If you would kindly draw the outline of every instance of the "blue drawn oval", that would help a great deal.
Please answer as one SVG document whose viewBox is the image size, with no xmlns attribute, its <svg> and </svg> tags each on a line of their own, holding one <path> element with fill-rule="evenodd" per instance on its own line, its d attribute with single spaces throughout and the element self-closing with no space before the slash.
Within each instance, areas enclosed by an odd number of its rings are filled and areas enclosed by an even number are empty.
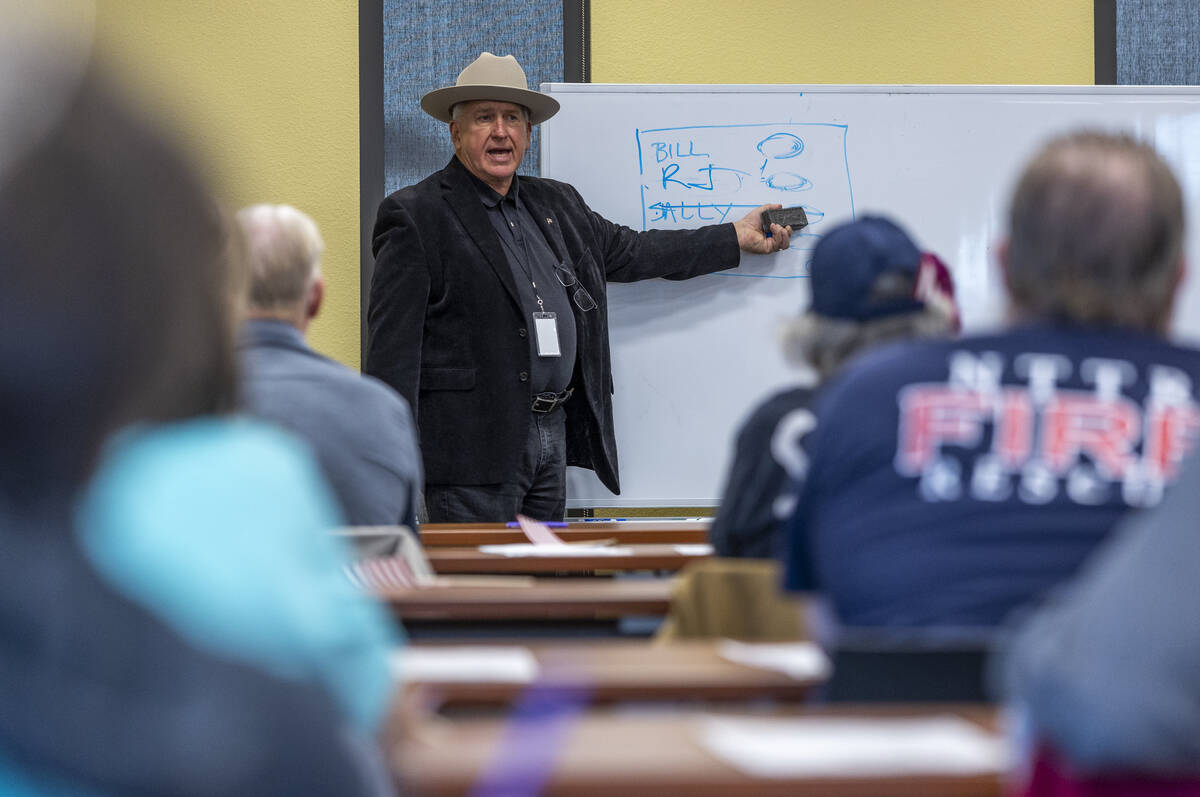
<svg viewBox="0 0 1200 797">
<path fill-rule="evenodd" d="M 823 220 L 825 216 L 825 212 L 810 205 L 805 204 L 801 206 L 804 210 L 808 219 L 809 224 L 809 228 Z"/>
<path fill-rule="evenodd" d="M 760 142 L 757 146 L 758 151 L 768 158 L 781 159 L 793 158 L 801 154 L 805 147 L 804 142 L 794 134 L 781 132 L 773 134 Z"/>
<path fill-rule="evenodd" d="M 812 182 L 803 176 L 788 172 L 778 172 L 768 176 L 765 182 L 769 187 L 776 190 L 792 192 L 802 191 L 811 189 L 813 186 Z"/>
</svg>

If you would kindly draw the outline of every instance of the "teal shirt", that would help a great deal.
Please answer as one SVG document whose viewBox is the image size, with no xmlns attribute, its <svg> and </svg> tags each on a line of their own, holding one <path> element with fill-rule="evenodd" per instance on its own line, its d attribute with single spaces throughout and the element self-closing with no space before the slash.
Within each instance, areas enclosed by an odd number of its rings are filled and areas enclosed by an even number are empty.
<svg viewBox="0 0 1200 797">
<path fill-rule="evenodd" d="M 248 420 L 208 419 L 124 432 L 110 446 L 80 509 L 80 543 L 98 571 L 116 590 L 151 610 L 181 635 L 204 651 L 260 667 L 280 677 L 322 681 L 356 726 L 373 732 L 380 724 L 394 686 L 387 664 L 388 651 L 399 641 L 396 627 L 383 608 L 352 588 L 342 571 L 350 553 L 327 531 L 340 524 L 337 505 L 308 450 L 283 433 Z"/>
<path fill-rule="evenodd" d="M 0 797 L 45 797 L 50 794 L 59 797 L 104 797 L 101 793 L 86 789 L 73 782 L 54 773 L 40 773 L 35 776 L 27 772 L 7 759 L 4 751 L 0 750 Z"/>
</svg>

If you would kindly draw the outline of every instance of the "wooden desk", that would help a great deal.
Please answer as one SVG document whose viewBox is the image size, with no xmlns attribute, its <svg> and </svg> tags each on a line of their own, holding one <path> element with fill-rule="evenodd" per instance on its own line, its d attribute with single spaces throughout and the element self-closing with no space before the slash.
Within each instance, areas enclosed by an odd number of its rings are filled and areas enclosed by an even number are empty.
<svg viewBox="0 0 1200 797">
<path fill-rule="evenodd" d="M 570 719 L 555 737 L 538 740 L 542 744 L 559 744 L 543 794 L 558 797 L 597 797 L 647 795 L 683 795 L 701 797 L 736 795 L 807 797 L 889 797 L 893 795 L 932 797 L 1001 797 L 1005 783 L 1001 774 L 886 776 L 847 775 L 838 777 L 756 778 L 739 771 L 712 754 L 700 741 L 699 730 L 706 714 L 691 712 L 625 714 L 591 711 Z M 478 777 L 495 765 L 498 746 L 507 738 L 512 746 L 513 727 L 498 719 L 451 720 L 435 718 L 416 723 L 412 737 L 399 746 L 393 759 L 402 793 L 424 797 L 443 797 L 467 794 Z M 903 706 L 863 709 L 813 709 L 802 712 L 810 716 L 940 716 L 951 712 L 992 731 L 997 727 L 995 710 L 976 706 L 928 707 Z M 753 716 L 724 713 L 720 716 Z"/>
<path fill-rule="evenodd" d="M 389 604 L 400 620 L 442 620 L 469 621 L 613 619 L 638 615 L 665 615 L 670 603 L 671 583 L 670 579 L 555 579 L 537 580 L 516 578 L 511 585 L 454 585 L 384 590 L 375 595 Z"/>
<path fill-rule="evenodd" d="M 651 571 L 676 572 L 691 562 L 708 558 L 712 554 L 680 551 L 675 545 L 620 545 L 619 549 L 628 549 L 627 553 L 602 554 L 583 552 L 574 555 L 552 556 L 508 556 L 496 553 L 484 553 L 475 548 L 432 548 L 427 550 L 428 561 L 437 574 L 530 574 Z"/>
<path fill-rule="evenodd" d="M 777 671 L 734 662 L 721 656 L 719 640 L 696 640 L 657 645 L 644 641 L 620 641 L 545 643 L 518 646 L 528 649 L 537 663 L 536 684 L 562 684 L 585 688 L 592 703 L 647 701 L 745 701 L 763 699 L 800 702 L 825 678 L 819 673 L 798 679 Z M 507 705 L 529 688 L 527 683 L 499 682 L 466 682 L 405 679 L 406 687 L 422 692 L 438 705 Z M 412 649 L 435 649 L 438 645 L 410 645 Z"/>
<path fill-rule="evenodd" d="M 669 520 L 572 522 L 567 527 L 551 529 L 565 542 L 582 542 L 607 539 L 622 544 L 696 544 L 708 542 L 708 535 L 711 519 L 704 518 L 695 520 Z M 528 542 L 520 528 L 509 528 L 503 523 L 477 523 L 473 524 L 424 524 L 420 526 L 420 540 L 427 549 L 441 547 L 462 547 L 492 544 L 506 544 Z"/>
</svg>

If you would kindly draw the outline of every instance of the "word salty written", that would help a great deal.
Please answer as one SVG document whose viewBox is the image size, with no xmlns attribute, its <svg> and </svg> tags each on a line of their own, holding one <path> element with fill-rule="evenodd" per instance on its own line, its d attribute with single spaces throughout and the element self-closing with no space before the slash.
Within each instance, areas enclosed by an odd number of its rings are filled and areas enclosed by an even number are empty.
<svg viewBox="0 0 1200 797">
<path fill-rule="evenodd" d="M 1076 377 L 1071 361 L 1061 355 L 1028 353 L 1013 358 L 1013 370 L 1022 384 L 1002 384 L 1005 362 L 1002 354 L 957 352 L 951 356 L 948 381 L 910 385 L 899 393 L 898 445 L 894 465 L 900 475 L 919 477 L 921 497 L 930 501 L 955 501 L 967 493 L 976 500 L 1003 501 L 1013 498 L 1029 504 L 1044 504 L 1062 496 L 1081 506 L 1105 503 L 1118 496 L 1130 506 L 1149 506 L 1160 501 L 1164 486 L 1175 478 L 1180 462 L 1200 438 L 1200 412 L 1189 376 L 1178 369 L 1159 365 L 1147 366 L 1144 381 L 1133 362 L 1101 358 L 1083 359 Z M 1127 395 L 1128 388 L 1144 384 L 1145 397 L 1140 403 Z"/>
<path fill-rule="evenodd" d="M 721 204 L 656 202 L 647 207 L 655 214 L 647 219 L 652 222 L 663 221 L 700 221 L 720 223 L 724 221 L 735 205 L 731 203 Z"/>
</svg>

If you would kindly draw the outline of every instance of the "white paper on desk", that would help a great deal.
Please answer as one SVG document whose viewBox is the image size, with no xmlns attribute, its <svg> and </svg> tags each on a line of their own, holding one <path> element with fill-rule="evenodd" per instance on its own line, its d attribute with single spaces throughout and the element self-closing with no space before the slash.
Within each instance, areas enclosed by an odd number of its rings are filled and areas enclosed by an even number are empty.
<svg viewBox="0 0 1200 797">
<path fill-rule="evenodd" d="M 538 671 L 537 661 L 528 648 L 517 646 L 471 646 L 448 646 L 406 647 L 395 650 L 390 657 L 390 669 L 394 678 L 407 682 L 472 682 L 495 683 L 530 683 L 536 678 Z"/>
<path fill-rule="evenodd" d="M 701 544 L 677 544 L 673 546 L 676 553 L 685 556 L 710 556 L 714 553 L 714 549 L 711 544 L 703 543 Z"/>
<path fill-rule="evenodd" d="M 482 545 L 477 548 L 482 553 L 497 554 L 510 557 L 567 557 L 590 556 L 623 556 L 633 554 L 633 549 L 626 547 L 602 546 L 598 545 L 513 543 L 509 544 Z"/>
<path fill-rule="evenodd" d="M 829 659 L 819 646 L 810 642 L 780 643 L 748 643 L 727 639 L 720 642 L 717 653 L 727 660 L 748 666 L 780 672 L 798 680 L 828 679 L 831 667 Z"/>
<path fill-rule="evenodd" d="M 812 717 L 771 719 L 710 717 L 703 720 L 700 730 L 701 742 L 710 752 L 746 774 L 762 778 L 833 777 L 848 775 L 874 777 L 910 775 L 972 775 L 1004 772 L 1007 759 L 1004 739 L 952 714 L 922 718 L 874 718 Z"/>
</svg>

